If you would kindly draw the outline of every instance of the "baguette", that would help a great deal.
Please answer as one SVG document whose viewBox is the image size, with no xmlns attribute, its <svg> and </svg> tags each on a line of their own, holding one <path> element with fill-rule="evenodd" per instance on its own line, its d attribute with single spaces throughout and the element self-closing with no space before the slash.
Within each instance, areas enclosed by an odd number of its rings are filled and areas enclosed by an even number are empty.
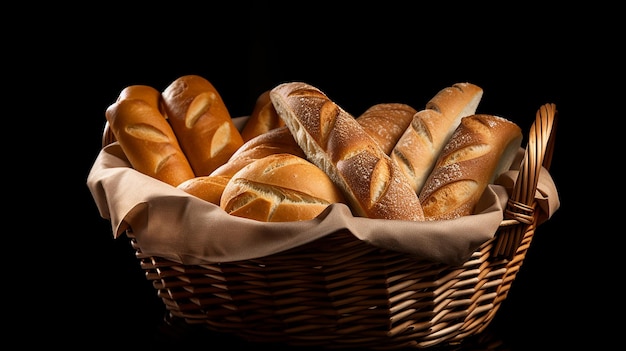
<svg viewBox="0 0 626 351">
<path fill-rule="evenodd" d="M 111 130 L 133 168 L 140 172 L 176 187 L 185 180 L 195 177 L 193 171 L 169 123 L 158 109 L 160 93 L 156 89 L 145 86 L 129 86 L 122 91 L 117 100 L 106 109 L 105 115 Z"/>
<path fill-rule="evenodd" d="M 303 151 L 296 142 L 286 125 L 272 129 L 249 140 L 242 145 L 231 157 L 227 162 L 213 171 L 210 175 L 219 176 L 231 177 L 238 171 L 245 166 L 255 160 L 272 154 L 281 153 L 287 153 L 306 158 L 306 156 Z"/>
<path fill-rule="evenodd" d="M 342 191 L 354 213 L 359 216 L 374 218 L 419 221 L 424 219 L 418 196 L 412 189 L 396 164 L 381 149 L 374 140 L 352 116 L 326 96 L 322 91 L 311 85 L 300 82 L 281 83 L 270 91 L 270 97 L 279 115 L 284 121 L 298 144 L 306 154 L 307 159 L 323 170 Z"/>
<path fill-rule="evenodd" d="M 411 123 L 413 116 L 417 111 L 409 105 L 401 103 L 380 103 L 370 107 L 357 118 L 357 121 L 365 130 L 379 145 L 385 154 L 389 155 L 399 139 Z"/>
<path fill-rule="evenodd" d="M 267 222 L 275 222 L 298 221 L 313 219 L 332 203 L 345 202 L 342 193 L 324 172 L 316 166 L 305 159 L 291 154 L 278 153 L 270 155 L 256 160 L 247 165 L 230 178 L 223 191 L 219 206 L 231 215 Z"/>
<path fill-rule="evenodd" d="M 240 133 L 234 124 L 229 112 L 219 93 L 213 85 L 203 77 L 195 75 L 186 75 L 174 80 L 162 93 L 164 105 L 164 111 L 196 176 L 208 175 L 218 167 L 226 162 L 239 147 L 244 143 Z"/>
<path fill-rule="evenodd" d="M 444 147 L 436 162 L 433 170 L 427 179 L 419 196 L 426 220 L 434 220 L 451 219 L 473 214 L 475 206 L 488 184 L 492 183 L 503 172 L 509 169 L 522 142 L 522 133 L 520 128 L 514 123 L 501 117 L 485 114 L 479 114 L 464 117 L 460 124 Z"/>
<path fill-rule="evenodd" d="M 265 90 L 257 99 L 252 112 L 241 132 L 241 136 L 245 142 L 257 136 L 265 133 L 271 130 L 285 125 L 283 120 L 278 115 L 271 101 L 269 94 L 269 90 Z"/>
<path fill-rule="evenodd" d="M 483 89 L 471 83 L 457 83 L 441 90 L 427 102 L 425 109 L 418 111 L 413 117 L 409 127 L 405 130 L 391 152 L 391 158 L 397 163 L 404 174 L 408 179 L 415 192 L 419 194 L 424 182 L 430 173 L 439 154 L 460 122 L 462 117 L 474 114 L 482 97 Z"/>
<path fill-rule="evenodd" d="M 117 101 L 132 99 L 137 99 L 142 100 L 147 103 L 154 108 L 158 110 L 162 113 L 162 97 L 160 91 L 151 86 L 145 85 L 130 85 L 123 89 L 118 96 Z"/>
</svg>

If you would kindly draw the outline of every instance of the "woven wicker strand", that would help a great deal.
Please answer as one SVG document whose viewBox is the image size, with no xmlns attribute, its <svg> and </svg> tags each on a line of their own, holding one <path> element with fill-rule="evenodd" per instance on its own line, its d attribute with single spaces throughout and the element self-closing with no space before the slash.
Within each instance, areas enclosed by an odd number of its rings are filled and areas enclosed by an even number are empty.
<svg viewBox="0 0 626 351">
<path fill-rule="evenodd" d="M 552 158 L 554 143 L 554 126 L 557 113 L 555 104 L 549 103 L 543 105 L 538 109 L 535 120 L 531 127 L 525 155 L 520 168 L 520 175 L 514 186 L 513 193 L 509 199 L 505 213 L 505 219 L 514 219 L 522 223 L 531 224 L 535 218 L 535 196 L 540 172 L 542 167 L 549 169 Z M 498 236 L 495 252 L 495 256 L 512 259 L 518 246 L 522 240 L 524 228 L 520 226 L 515 226 Z"/>
<path fill-rule="evenodd" d="M 233 262 L 184 265 L 161 258 L 144 255 L 134 238 L 132 229 L 126 231 L 140 264 L 168 311 L 167 319 L 179 321 L 187 325 L 200 325 L 212 331 L 236 336 L 253 343 L 270 343 L 331 349 L 349 349 L 395 350 L 405 348 L 423 349 L 438 345 L 456 344 L 483 331 L 492 320 L 506 297 L 525 257 L 537 225 L 534 196 L 541 166 L 549 168 L 554 142 L 552 136 L 556 109 L 552 103 L 540 107 L 529 135 L 529 141 L 520 171 L 503 220 L 494 238 L 481 245 L 463 265 L 451 266 L 372 246 L 359 240 L 347 231 L 340 231 L 293 249 L 257 259 Z M 106 125 L 102 144 L 113 142 L 114 138 Z"/>
</svg>

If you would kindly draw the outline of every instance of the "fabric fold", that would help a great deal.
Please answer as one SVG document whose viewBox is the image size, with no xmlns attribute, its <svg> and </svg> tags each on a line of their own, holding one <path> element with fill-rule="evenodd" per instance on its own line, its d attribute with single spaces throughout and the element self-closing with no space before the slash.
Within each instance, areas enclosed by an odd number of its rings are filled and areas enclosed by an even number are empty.
<svg viewBox="0 0 626 351">
<path fill-rule="evenodd" d="M 493 237 L 502 221 L 510 187 L 514 184 L 519 171 L 511 170 L 500 177 L 498 185 L 489 185 L 479 202 L 477 214 L 451 220 L 423 222 L 383 220 L 355 217 L 345 204 L 333 204 L 316 218 L 309 221 L 268 223 L 233 216 L 226 213 L 219 207 L 132 169 L 118 143 L 114 142 L 101 150 L 92 167 L 87 179 L 87 185 L 102 217 L 111 221 L 113 237 L 117 238 L 130 228 L 144 254 L 160 257 L 183 264 L 195 264 L 237 261 L 262 257 L 300 246 L 341 230 L 347 230 L 357 238 L 380 248 L 411 254 L 421 258 L 452 265 L 462 264 L 482 244 Z M 537 192 L 542 221 L 548 220 L 560 205 L 555 185 L 546 169 L 542 169 Z"/>
</svg>

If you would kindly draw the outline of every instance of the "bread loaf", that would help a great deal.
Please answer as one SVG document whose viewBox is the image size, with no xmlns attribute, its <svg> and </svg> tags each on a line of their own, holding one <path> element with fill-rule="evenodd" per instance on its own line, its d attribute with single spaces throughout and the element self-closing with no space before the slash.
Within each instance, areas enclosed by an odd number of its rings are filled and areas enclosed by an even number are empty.
<svg viewBox="0 0 626 351">
<path fill-rule="evenodd" d="M 118 96 L 117 101 L 125 100 L 130 99 L 137 99 L 142 100 L 161 112 L 162 97 L 160 91 L 159 91 L 153 87 L 145 85 L 130 85 L 123 89 Z"/>
<path fill-rule="evenodd" d="M 271 101 L 269 94 L 269 90 L 265 90 L 257 99 L 252 112 L 246 123 L 242 129 L 241 134 L 244 141 L 245 142 L 257 136 L 265 133 L 271 130 L 285 125 L 283 120 L 278 115 Z"/>
<path fill-rule="evenodd" d="M 161 95 L 159 91 L 154 88 L 150 86 L 144 85 L 131 85 L 123 89 L 117 97 L 116 101 L 131 99 L 137 99 L 142 100 L 150 105 L 155 107 L 158 110 L 160 110 L 161 99 Z M 111 143 L 116 141 L 115 136 L 109 127 L 108 127 L 103 135 L 103 145 L 107 145 Z"/>
<path fill-rule="evenodd" d="M 411 123 L 413 116 L 417 111 L 409 105 L 401 103 L 380 103 L 370 107 L 357 118 L 357 121 L 365 130 L 378 144 L 385 153 L 389 155 L 399 139 Z"/>
<path fill-rule="evenodd" d="M 270 91 L 270 97 L 279 115 L 285 122 L 298 144 L 306 154 L 307 159 L 323 170 L 342 191 L 355 215 L 372 218 L 407 220 L 415 221 L 424 219 L 419 199 L 398 167 L 381 149 L 374 140 L 363 128 L 354 117 L 332 101 L 319 89 L 306 83 L 298 82 L 281 83 Z"/>
<path fill-rule="evenodd" d="M 249 140 L 242 145 L 231 157 L 227 162 L 213 171 L 210 175 L 230 177 L 246 165 L 257 159 L 273 154 L 280 153 L 286 153 L 293 154 L 303 158 L 307 158 L 303 151 L 296 142 L 286 125 L 272 129 Z"/>
<path fill-rule="evenodd" d="M 194 174 L 189 163 L 184 154 L 170 125 L 158 109 L 158 100 L 159 92 L 152 88 L 144 86 L 131 86 L 124 89 L 120 94 L 116 102 L 112 104 L 106 109 L 105 116 L 112 132 L 120 145 L 132 167 L 136 170 L 171 185 L 175 186 L 188 179 L 193 178 Z"/>
<path fill-rule="evenodd" d="M 305 159 L 294 155 L 281 153 L 269 155 L 254 161 L 244 167 L 231 177 L 222 194 L 220 205 L 226 212 L 232 215 L 261 221 L 272 222 L 298 221 L 313 219 L 331 204 L 344 201 L 341 191 L 322 170 Z"/>
<path fill-rule="evenodd" d="M 176 187 L 186 192 L 199 198 L 219 206 L 222 193 L 230 178 L 222 176 L 212 176 L 201 176 L 192 178 L 184 181 Z"/>
<path fill-rule="evenodd" d="M 474 114 L 482 97 L 482 88 L 471 83 L 457 83 L 441 90 L 427 102 L 425 109 L 418 112 L 414 115 L 409 126 L 398 140 L 391 153 L 391 157 L 400 168 L 409 181 L 415 192 L 419 194 L 425 180 L 431 172 L 437 157 L 452 134 L 459 124 L 462 117 Z"/>
<path fill-rule="evenodd" d="M 187 75 L 176 78 L 162 93 L 164 104 L 164 111 L 196 176 L 208 175 L 218 167 L 226 162 L 239 147 L 244 143 L 240 133 L 234 124 L 229 112 L 219 93 L 213 85 L 203 77 L 195 75 Z"/>
<path fill-rule="evenodd" d="M 423 207 L 425 218 L 431 220 L 451 219 L 467 215 L 473 214 L 475 206 L 488 184 L 492 183 L 502 172 L 508 170 L 521 144 L 522 138 L 521 129 L 514 123 L 501 117 L 485 114 L 477 114 L 462 118 L 460 124 L 444 147 L 436 162 L 433 170 L 427 179 L 419 196 Z"/>
</svg>

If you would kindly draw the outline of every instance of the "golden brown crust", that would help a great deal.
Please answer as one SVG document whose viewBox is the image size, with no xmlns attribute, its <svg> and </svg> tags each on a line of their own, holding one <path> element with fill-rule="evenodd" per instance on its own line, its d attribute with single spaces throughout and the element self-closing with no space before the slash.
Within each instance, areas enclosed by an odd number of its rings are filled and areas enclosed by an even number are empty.
<svg viewBox="0 0 626 351">
<path fill-rule="evenodd" d="M 289 153 L 303 158 L 307 158 L 303 151 L 296 142 L 289 130 L 286 126 L 281 126 L 273 129 L 267 132 L 253 138 L 244 143 L 231 157 L 227 162 L 213 171 L 210 175 L 232 176 L 238 171 L 246 165 L 257 159 L 273 154 L 280 153 Z"/>
<path fill-rule="evenodd" d="M 400 167 L 403 173 L 407 178 L 415 192 L 419 194 L 426 179 L 432 170 L 437 157 L 464 116 L 474 114 L 482 96 L 482 88 L 470 83 L 457 83 L 441 90 L 427 102 L 425 109 L 418 112 L 414 115 L 408 127 L 401 136 L 391 152 L 391 157 Z"/>
<path fill-rule="evenodd" d="M 434 169 L 424 184 L 420 196 L 426 219 L 431 220 L 451 219 L 472 214 L 475 206 L 488 184 L 493 182 L 496 177 L 502 172 L 509 169 L 522 140 L 521 129 L 514 123 L 498 116 L 483 114 L 479 114 L 464 117 L 437 159 Z"/>
<path fill-rule="evenodd" d="M 222 193 L 230 178 L 222 176 L 201 176 L 188 179 L 176 187 L 190 194 L 219 206 Z"/>
<path fill-rule="evenodd" d="M 467 82 L 460 82 L 444 88 L 435 94 L 427 103 L 425 108 L 435 110 L 449 118 L 453 119 L 457 116 L 468 116 L 474 114 L 481 99 L 483 92 L 482 88 L 474 84 Z M 460 122 L 461 121 L 457 121 L 454 127 L 448 134 L 452 134 Z"/>
<path fill-rule="evenodd" d="M 414 114 L 418 111 L 409 105 L 401 103 L 380 103 L 370 107 L 357 118 L 357 121 L 365 130 L 378 144 L 385 154 L 389 155 L 401 136 L 408 127 L 412 120 Z"/>
<path fill-rule="evenodd" d="M 116 138 L 133 168 L 140 172 L 169 184 L 175 186 L 186 180 L 195 177 L 190 165 L 185 156 L 171 127 L 162 114 L 150 103 L 134 98 L 128 99 L 124 98 L 114 103 L 108 107 L 105 114 L 111 130 Z"/>
<path fill-rule="evenodd" d="M 324 171 L 343 192 L 356 215 L 373 218 L 407 220 L 423 220 L 423 214 L 417 195 L 412 189 L 398 167 L 381 149 L 374 140 L 352 116 L 328 98 L 322 91 L 311 85 L 300 82 L 282 83 L 271 90 L 271 98 L 275 108 L 310 161 Z"/>
<path fill-rule="evenodd" d="M 252 112 L 241 132 L 241 136 L 245 142 L 257 136 L 265 133 L 271 130 L 285 125 L 283 120 L 278 115 L 271 101 L 269 94 L 269 90 L 262 93 L 257 99 Z"/>
<path fill-rule="evenodd" d="M 342 193 L 321 169 L 303 158 L 290 154 L 279 153 L 270 155 L 256 160 L 247 165 L 231 177 L 223 192 L 220 204 L 221 208 L 231 215 L 262 221 L 278 222 L 308 220 L 317 216 L 331 203 L 345 202 Z"/>
<path fill-rule="evenodd" d="M 195 75 L 186 75 L 174 80 L 162 93 L 164 105 L 164 111 L 196 176 L 208 175 L 218 167 L 226 162 L 239 147 L 243 144 L 243 140 L 232 119 L 225 104 L 216 88 L 205 78 Z"/>
<path fill-rule="evenodd" d="M 162 97 L 160 91 L 159 91 L 153 87 L 145 85 L 130 85 L 123 89 L 118 96 L 117 101 L 132 99 L 137 99 L 142 100 L 154 108 L 161 112 Z"/>
</svg>

